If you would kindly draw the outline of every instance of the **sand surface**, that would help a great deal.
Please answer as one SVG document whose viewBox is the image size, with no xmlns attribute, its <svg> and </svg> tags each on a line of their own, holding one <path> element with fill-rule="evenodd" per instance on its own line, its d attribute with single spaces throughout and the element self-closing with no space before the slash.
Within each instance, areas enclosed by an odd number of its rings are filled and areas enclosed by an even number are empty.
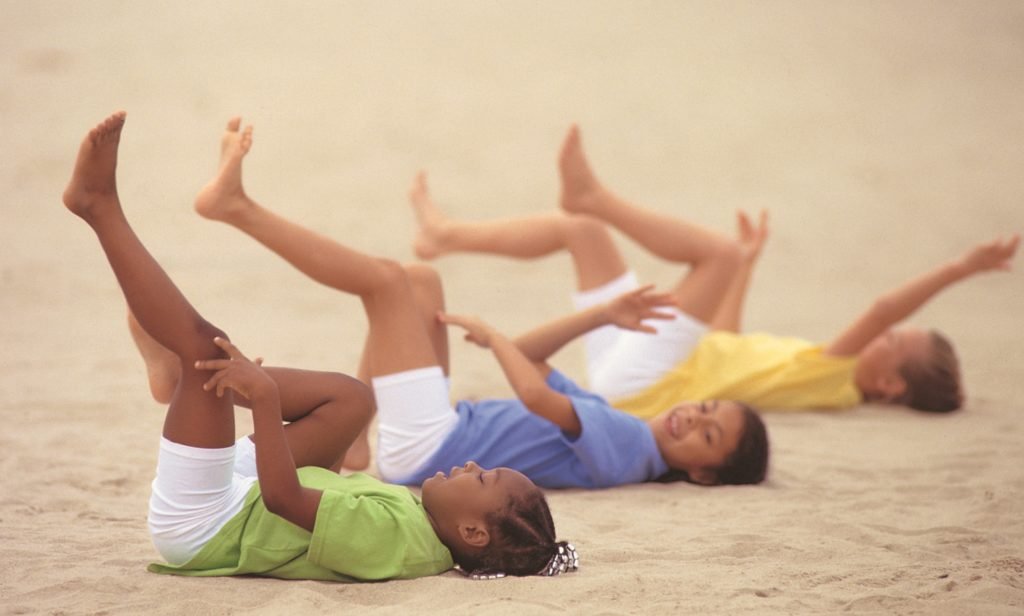
<svg viewBox="0 0 1024 616">
<path fill-rule="evenodd" d="M 215 167 L 218 135 L 227 116 L 241 114 L 256 125 L 256 144 L 245 169 L 251 194 L 287 215 L 367 251 L 409 260 L 413 223 L 404 195 L 415 170 L 427 168 L 437 201 L 454 216 L 483 219 L 550 211 L 556 207 L 555 153 L 569 122 L 580 122 L 593 163 L 607 183 L 638 202 L 728 230 L 736 208 L 770 208 L 775 229 L 749 297 L 747 328 L 825 340 L 888 287 L 995 234 L 1024 229 L 1024 5 L 1018 2 L 557 2 L 28 2 L 0 1 L 0 195 L 0 614 L 443 613 L 818 613 L 1007 614 L 1024 612 L 1024 326 L 1024 284 L 1018 272 L 977 278 L 951 290 L 912 319 L 944 330 L 957 343 L 971 400 L 962 412 L 942 417 L 883 407 L 767 416 L 775 454 L 769 482 L 760 487 L 707 489 L 678 484 L 550 493 L 558 530 L 581 549 L 583 571 L 564 578 L 473 583 L 453 574 L 415 581 L 354 585 L 248 579 L 187 580 L 146 573 L 155 556 L 144 521 L 163 409 L 148 397 L 142 367 L 124 327 L 122 300 L 91 232 L 59 204 L 78 143 L 86 129 L 116 108 L 129 111 L 119 170 L 121 198 L 139 234 L 205 316 L 270 363 L 354 372 L 365 324 L 357 301 L 311 283 L 242 234 L 194 215 L 191 200 Z M 438 261 L 453 309 L 479 314 L 512 333 L 568 310 L 572 270 L 564 255 L 526 264 L 459 255 Z M 453 340 L 454 395 L 507 395 L 498 367 L 485 353 Z M 681 272 L 623 243 L 633 265 L 645 280 L 669 285 Z M 556 357 L 563 371 L 583 379 L 582 350 L 577 344 Z"/>
</svg>

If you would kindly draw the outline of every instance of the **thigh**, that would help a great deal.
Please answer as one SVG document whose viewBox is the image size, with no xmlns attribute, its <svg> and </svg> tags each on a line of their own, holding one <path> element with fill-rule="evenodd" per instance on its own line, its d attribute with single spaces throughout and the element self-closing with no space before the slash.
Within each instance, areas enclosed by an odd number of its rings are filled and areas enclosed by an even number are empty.
<svg viewBox="0 0 1024 616">
<path fill-rule="evenodd" d="M 361 297 L 369 323 L 369 329 L 366 346 L 371 376 L 386 375 L 439 364 L 433 343 L 416 304 L 413 286 L 403 266 L 388 260 L 380 270 L 381 279 L 375 287 L 373 293 Z"/>
<path fill-rule="evenodd" d="M 365 384 L 353 377 L 341 373 L 278 367 L 263 367 L 278 386 L 283 420 L 293 422 L 305 416 L 312 410 L 332 400 L 344 400 L 350 398 L 362 399 L 365 394 Z M 249 401 L 236 393 L 235 401 L 238 405 L 251 408 Z"/>
<path fill-rule="evenodd" d="M 450 374 L 450 365 L 447 327 L 437 319 L 438 312 L 445 310 L 445 301 L 442 281 L 436 270 L 430 266 L 418 263 L 411 263 L 404 266 L 412 288 L 415 303 L 425 330 L 430 340 L 437 362 L 441 367 L 445 375 Z"/>
<path fill-rule="evenodd" d="M 583 215 L 561 216 L 565 244 L 572 257 L 577 281 L 577 288 L 582 291 L 597 289 L 623 276 L 628 270 L 624 259 L 605 224 L 599 221 Z"/>
</svg>

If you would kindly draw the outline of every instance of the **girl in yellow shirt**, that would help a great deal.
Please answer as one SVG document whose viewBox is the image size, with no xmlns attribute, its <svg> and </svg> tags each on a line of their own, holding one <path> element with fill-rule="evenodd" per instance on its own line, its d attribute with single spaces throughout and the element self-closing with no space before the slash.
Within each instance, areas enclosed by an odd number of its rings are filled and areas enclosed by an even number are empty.
<svg viewBox="0 0 1024 616">
<path fill-rule="evenodd" d="M 1019 243 L 1019 235 L 984 243 L 877 298 L 862 315 L 825 345 L 763 335 L 738 335 L 744 298 L 753 268 L 769 232 L 764 211 L 756 223 L 740 212 L 738 238 L 734 240 L 704 227 L 632 204 L 606 188 L 594 174 L 584 153 L 578 128 L 572 126 L 560 151 L 561 212 L 511 220 L 466 222 L 449 219 L 431 201 L 423 174 L 416 178 L 410 196 L 420 228 L 413 247 L 420 258 L 431 259 L 453 252 L 478 252 L 529 260 L 564 250 L 572 254 L 579 289 L 573 300 L 581 310 L 639 285 L 612 240 L 608 227 L 617 229 L 657 257 L 690 266 L 671 291 L 678 309 L 675 321 L 650 322 L 656 334 L 602 328 L 589 334 L 585 341 L 590 387 L 624 410 L 646 418 L 685 400 L 727 399 L 754 405 L 764 409 L 843 408 L 865 401 L 901 404 L 922 410 L 943 412 L 960 408 L 963 397 L 958 361 L 950 343 L 938 332 L 909 327 L 893 328 L 943 289 L 976 273 L 1008 269 Z"/>
</svg>

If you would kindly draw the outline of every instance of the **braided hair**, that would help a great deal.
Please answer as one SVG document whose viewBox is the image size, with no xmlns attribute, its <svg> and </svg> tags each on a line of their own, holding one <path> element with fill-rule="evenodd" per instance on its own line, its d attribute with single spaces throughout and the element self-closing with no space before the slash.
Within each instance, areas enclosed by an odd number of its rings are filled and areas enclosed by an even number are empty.
<svg viewBox="0 0 1024 616">
<path fill-rule="evenodd" d="M 479 579 L 502 577 L 507 574 L 516 576 L 551 575 L 578 568 L 578 557 L 571 545 L 563 541 L 556 541 L 554 522 L 544 494 L 537 488 L 522 496 L 511 497 L 502 510 L 489 513 L 486 518 L 487 525 L 492 529 L 490 544 L 477 553 L 460 557 L 459 568 L 472 577 Z"/>
</svg>

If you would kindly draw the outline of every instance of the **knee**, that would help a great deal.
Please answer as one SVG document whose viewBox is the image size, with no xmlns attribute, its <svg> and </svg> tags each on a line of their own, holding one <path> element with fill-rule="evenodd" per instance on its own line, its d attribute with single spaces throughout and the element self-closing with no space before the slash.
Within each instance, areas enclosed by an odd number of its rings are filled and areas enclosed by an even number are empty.
<svg viewBox="0 0 1024 616">
<path fill-rule="evenodd" d="M 338 400 L 345 401 L 352 414 L 363 418 L 367 424 L 375 412 L 375 400 L 372 388 L 368 385 L 357 379 L 344 374 L 337 373 L 333 376 L 334 382 L 333 389 Z"/>
<path fill-rule="evenodd" d="M 197 318 L 192 325 L 192 332 L 183 338 L 177 351 L 180 358 L 186 362 L 201 359 L 210 359 L 226 357 L 226 353 L 214 343 L 214 338 L 218 337 L 228 339 L 227 333 L 202 318 Z"/>
<path fill-rule="evenodd" d="M 430 291 L 439 290 L 442 286 L 442 282 L 439 274 L 435 268 L 428 264 L 417 262 L 411 262 L 403 265 L 406 274 L 410 284 L 415 288 L 421 290 Z"/>
<path fill-rule="evenodd" d="M 331 420 L 341 425 L 350 427 L 358 424 L 360 430 L 369 424 L 376 410 L 376 406 L 373 391 L 368 385 L 357 379 L 341 373 L 331 373 L 329 377 L 330 381 L 330 394 L 329 399 L 335 403 L 324 405 L 324 409 L 330 408 L 334 410 L 334 416 Z"/>
<path fill-rule="evenodd" d="M 592 218 L 585 216 L 574 215 L 564 217 L 562 227 L 566 245 L 571 246 L 578 243 L 591 243 L 598 239 L 611 238 L 610 234 L 605 224 Z"/>
<path fill-rule="evenodd" d="M 400 263 L 394 260 L 386 258 L 378 258 L 375 280 L 375 285 L 377 291 L 393 289 L 397 287 L 407 287 L 409 284 L 409 276 L 404 266 Z"/>
</svg>

